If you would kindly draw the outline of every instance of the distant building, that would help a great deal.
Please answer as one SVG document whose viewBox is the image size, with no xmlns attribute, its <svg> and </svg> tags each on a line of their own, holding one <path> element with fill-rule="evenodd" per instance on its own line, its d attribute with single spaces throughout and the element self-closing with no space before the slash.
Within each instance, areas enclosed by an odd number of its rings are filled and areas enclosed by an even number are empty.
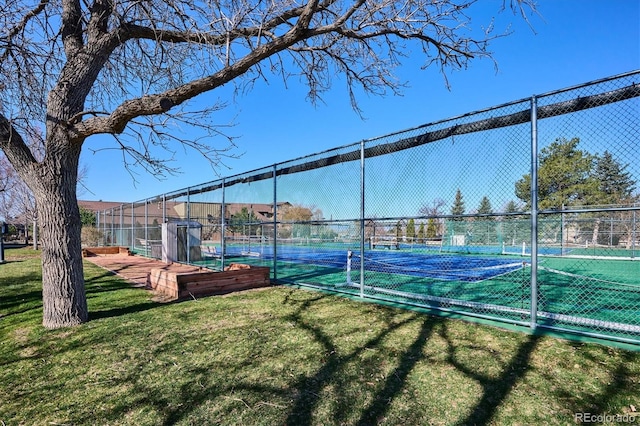
<svg viewBox="0 0 640 426">
<path fill-rule="evenodd" d="M 166 212 L 162 208 L 162 202 L 132 203 L 79 200 L 77 205 L 96 214 L 96 221 L 97 225 L 109 223 L 128 225 L 132 223 L 140 225 L 153 223 L 160 224 L 166 221 L 183 220 L 188 219 L 199 222 L 204 225 L 220 223 L 222 208 L 221 203 L 211 202 L 189 202 L 188 207 L 186 202 L 165 201 Z M 259 222 L 267 222 L 272 220 L 274 215 L 274 204 L 254 203 L 225 203 L 225 217 L 228 218 L 241 212 L 244 207 L 253 214 Z M 291 206 L 290 202 L 279 202 L 276 207 L 280 209 Z"/>
</svg>

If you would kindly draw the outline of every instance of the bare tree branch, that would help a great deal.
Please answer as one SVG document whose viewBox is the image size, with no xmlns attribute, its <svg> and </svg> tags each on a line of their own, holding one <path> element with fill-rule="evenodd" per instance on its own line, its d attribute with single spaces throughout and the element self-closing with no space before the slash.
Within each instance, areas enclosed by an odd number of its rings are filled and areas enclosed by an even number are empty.
<svg viewBox="0 0 640 426">
<path fill-rule="evenodd" d="M 463 13 L 475 2 L 450 0 L 366 1 L 309 0 L 303 5 L 287 0 L 265 3 L 247 1 L 200 3 L 189 0 L 163 0 L 156 2 L 94 0 L 86 5 L 78 0 L 62 0 L 61 6 L 40 0 L 31 7 L 0 12 L 5 23 L 20 17 L 0 39 L 0 65 L 8 64 L 5 75 L 17 71 L 16 83 L 0 89 L 8 94 L 26 93 L 8 112 L 10 117 L 19 111 L 24 120 L 11 119 L 14 124 L 37 118 L 42 110 L 41 94 L 49 91 L 48 110 L 62 113 L 48 113 L 48 132 L 60 124 L 68 129 L 70 138 L 80 145 L 89 136 L 100 133 L 129 135 L 133 141 L 148 138 L 153 132 L 157 147 L 167 146 L 159 141 L 169 135 L 140 117 L 173 116 L 172 122 L 187 124 L 191 121 L 181 106 L 198 95 L 242 78 L 249 87 L 256 78 L 269 79 L 267 73 L 276 72 L 286 81 L 297 74 L 307 82 L 309 99 L 316 103 L 331 86 L 336 74 L 344 76 L 352 108 L 361 114 L 357 101 L 358 90 L 374 94 L 399 93 L 404 84 L 389 74 L 407 54 L 405 42 L 419 46 L 425 56 L 425 67 L 436 63 L 446 77 L 447 70 L 465 67 L 469 60 L 480 57 L 492 58 L 486 46 L 494 38 L 505 34 L 474 33 L 468 29 L 469 18 Z M 134 147 L 114 146 L 132 155 L 134 165 L 151 160 L 153 173 L 163 174 L 155 167 L 167 162 L 152 160 L 146 149 L 134 156 Z M 536 12 L 533 0 L 510 0 L 509 7 L 513 13 L 527 14 L 526 9 Z M 40 29 L 41 43 L 30 42 L 21 35 L 31 26 Z M 196 151 L 212 153 L 215 149 L 200 142 L 183 140 L 186 146 L 196 147 Z M 55 29 L 50 18 L 58 13 L 61 20 L 60 30 Z M 64 47 L 67 59 L 55 56 L 56 47 Z M 266 59 L 271 63 L 266 68 L 261 65 Z M 127 133 L 132 126 L 139 129 Z"/>
</svg>

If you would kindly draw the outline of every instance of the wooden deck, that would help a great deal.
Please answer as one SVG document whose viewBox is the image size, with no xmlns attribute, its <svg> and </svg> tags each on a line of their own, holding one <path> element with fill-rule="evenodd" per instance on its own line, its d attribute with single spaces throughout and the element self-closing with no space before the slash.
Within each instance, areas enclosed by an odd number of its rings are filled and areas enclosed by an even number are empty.
<svg viewBox="0 0 640 426">
<path fill-rule="evenodd" d="M 147 281 L 149 274 L 152 269 L 160 269 L 175 273 L 186 272 L 191 272 L 201 269 L 196 267 L 177 263 L 168 264 L 159 260 L 147 258 L 141 256 L 124 254 L 113 254 L 111 255 L 101 255 L 84 258 L 85 260 L 103 268 L 129 281 L 136 286 L 147 287 Z"/>
</svg>

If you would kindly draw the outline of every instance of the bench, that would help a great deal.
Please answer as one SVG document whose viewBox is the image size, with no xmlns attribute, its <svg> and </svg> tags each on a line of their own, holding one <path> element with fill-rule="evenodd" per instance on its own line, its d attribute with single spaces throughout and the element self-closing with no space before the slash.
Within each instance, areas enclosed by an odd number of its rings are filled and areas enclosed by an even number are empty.
<svg viewBox="0 0 640 426">
<path fill-rule="evenodd" d="M 399 244 L 397 240 L 381 240 L 375 241 L 371 240 L 370 245 L 372 249 L 376 248 L 377 247 L 382 247 L 390 249 L 392 248 L 399 249 Z"/>
</svg>

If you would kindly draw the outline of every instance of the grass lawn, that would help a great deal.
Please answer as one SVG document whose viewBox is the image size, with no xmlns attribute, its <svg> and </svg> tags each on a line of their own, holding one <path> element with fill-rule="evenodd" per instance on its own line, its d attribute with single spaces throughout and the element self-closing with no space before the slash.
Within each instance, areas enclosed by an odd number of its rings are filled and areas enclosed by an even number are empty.
<svg viewBox="0 0 640 426">
<path fill-rule="evenodd" d="M 635 415 L 636 423 L 640 422 L 640 352 L 515 333 L 496 328 L 345 299 L 327 294 L 284 287 L 278 287 L 170 304 L 156 304 L 146 290 L 132 288 L 120 279 L 91 264 L 84 263 L 91 322 L 78 327 L 50 331 L 41 326 L 41 273 L 38 253 L 30 249 L 10 249 L 5 252 L 7 263 L 0 265 L 0 425 L 38 424 L 109 425 L 217 424 L 234 425 L 359 425 L 574 424 L 574 412 L 608 415 Z"/>
</svg>

